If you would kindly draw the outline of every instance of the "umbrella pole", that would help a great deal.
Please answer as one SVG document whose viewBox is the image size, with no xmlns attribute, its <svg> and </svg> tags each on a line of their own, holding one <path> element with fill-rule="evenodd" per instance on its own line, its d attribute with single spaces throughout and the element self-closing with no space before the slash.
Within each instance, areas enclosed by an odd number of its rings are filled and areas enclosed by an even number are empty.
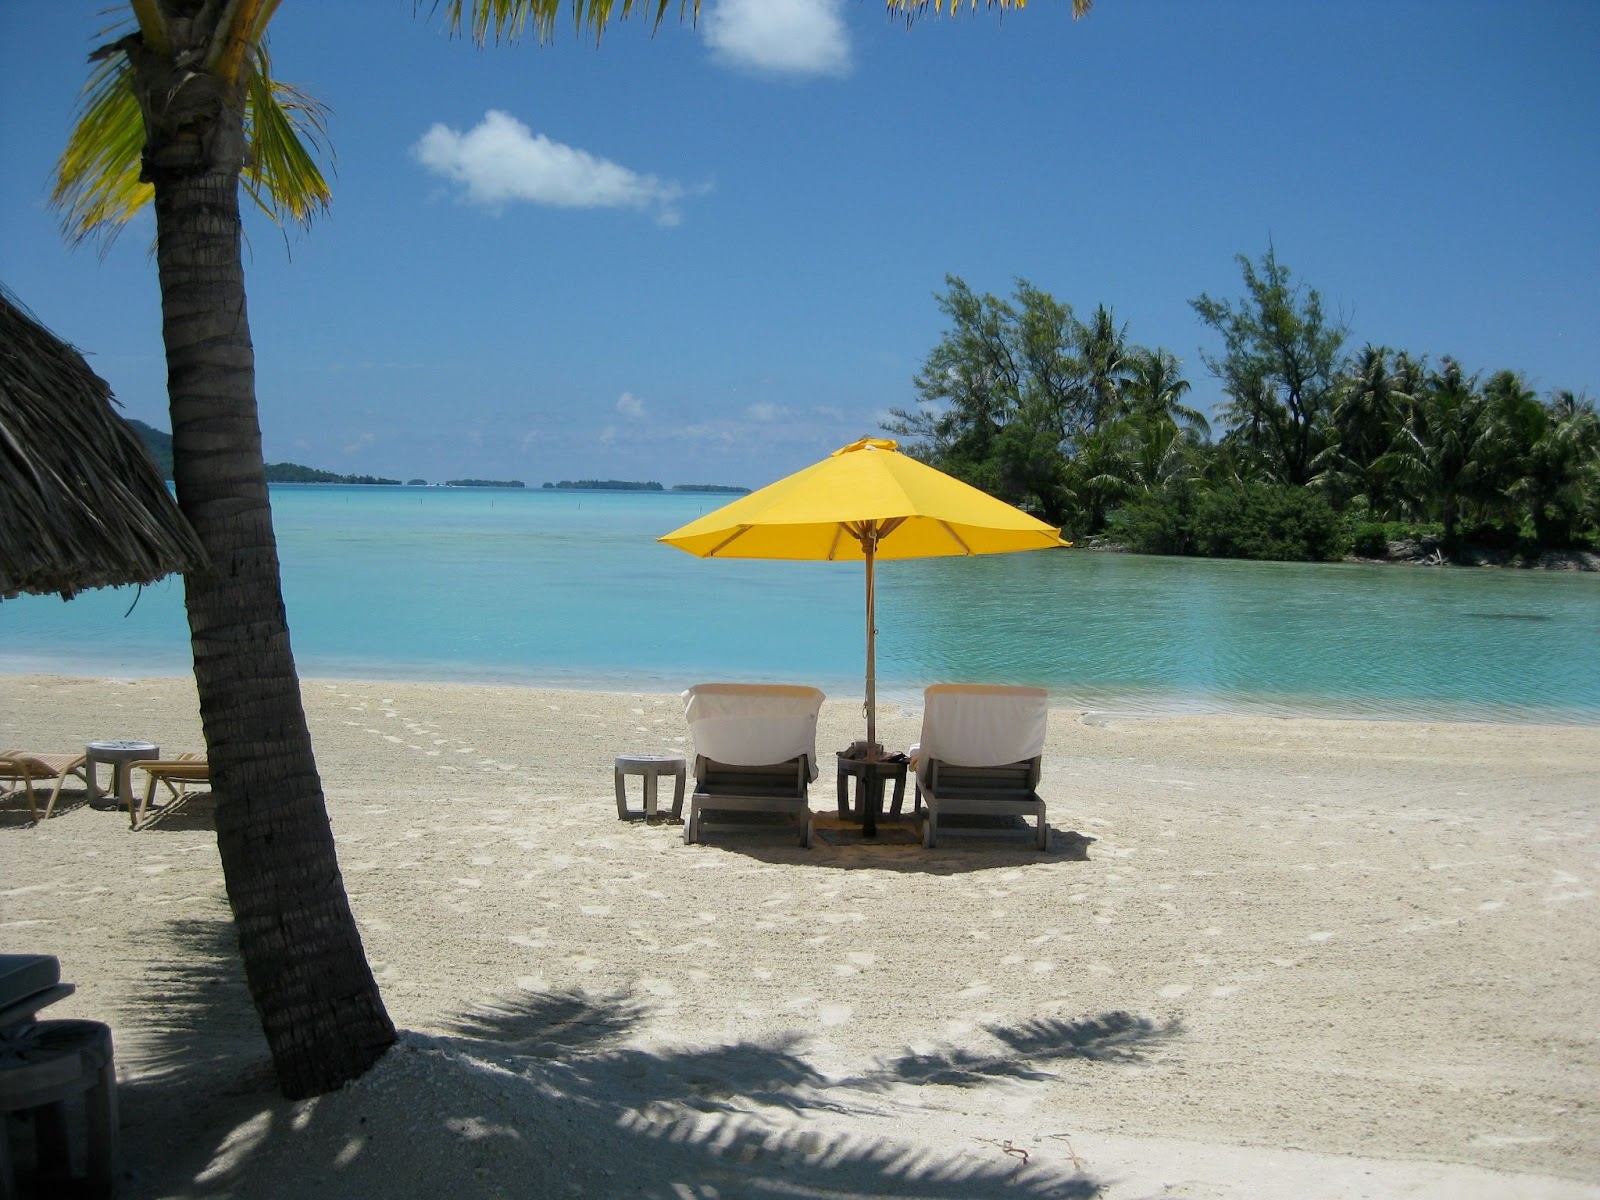
<svg viewBox="0 0 1600 1200">
<path fill-rule="evenodd" d="M 871 530 L 863 540 L 866 580 L 866 626 L 867 640 L 865 694 L 867 737 L 866 757 L 875 760 L 878 756 L 875 728 L 875 557 L 876 531 Z"/>
</svg>

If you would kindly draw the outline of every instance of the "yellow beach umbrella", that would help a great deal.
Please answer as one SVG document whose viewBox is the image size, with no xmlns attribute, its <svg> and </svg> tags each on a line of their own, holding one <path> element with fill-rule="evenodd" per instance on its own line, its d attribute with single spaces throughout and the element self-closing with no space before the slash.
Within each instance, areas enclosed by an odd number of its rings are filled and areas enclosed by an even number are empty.
<svg viewBox="0 0 1600 1200">
<path fill-rule="evenodd" d="M 700 557 L 866 562 L 866 704 L 868 754 L 875 754 L 875 617 L 874 564 L 876 560 L 1016 552 L 1062 546 L 1059 531 L 1022 511 L 900 452 L 892 439 L 864 439 L 841 448 L 826 459 L 734 501 L 658 539 Z"/>
</svg>

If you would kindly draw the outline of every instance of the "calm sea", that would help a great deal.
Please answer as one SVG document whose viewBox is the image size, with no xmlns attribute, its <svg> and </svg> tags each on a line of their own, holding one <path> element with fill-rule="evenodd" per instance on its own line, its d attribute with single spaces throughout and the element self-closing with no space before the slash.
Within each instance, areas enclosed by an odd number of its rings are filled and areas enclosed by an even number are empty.
<svg viewBox="0 0 1600 1200">
<path fill-rule="evenodd" d="M 913 701 L 929 681 L 1005 681 L 1044 685 L 1063 705 L 1120 711 L 1247 712 L 1600 723 L 1600 577 L 1579 573 L 1251 563 L 1062 551 L 879 564 L 879 697 Z M 275 486 L 272 497 L 295 653 L 304 677 L 450 680 L 669 692 L 711 678 L 810 682 L 841 698 L 861 697 L 865 630 L 861 565 L 700 560 L 653 540 L 725 499 L 684 494 Z M 5 671 L 117 676 L 187 673 L 188 647 L 179 580 L 148 587 L 87 592 L 72 601 L 28 596 L 0 603 L 0 661 Z"/>
</svg>

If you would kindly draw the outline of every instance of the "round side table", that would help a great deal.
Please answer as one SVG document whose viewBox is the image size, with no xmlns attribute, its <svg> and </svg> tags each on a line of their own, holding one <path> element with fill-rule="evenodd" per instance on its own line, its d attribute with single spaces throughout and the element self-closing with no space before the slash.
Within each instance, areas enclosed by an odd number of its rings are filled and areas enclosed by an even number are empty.
<svg viewBox="0 0 1600 1200">
<path fill-rule="evenodd" d="M 111 767 L 113 772 L 112 789 L 117 797 L 117 807 L 125 808 L 131 815 L 134 811 L 128 764 L 141 759 L 155 759 L 160 757 L 160 748 L 157 744 L 138 740 L 105 740 L 88 742 L 86 746 L 84 768 L 91 804 L 101 792 L 97 782 L 97 765 L 103 763 Z"/>
</svg>

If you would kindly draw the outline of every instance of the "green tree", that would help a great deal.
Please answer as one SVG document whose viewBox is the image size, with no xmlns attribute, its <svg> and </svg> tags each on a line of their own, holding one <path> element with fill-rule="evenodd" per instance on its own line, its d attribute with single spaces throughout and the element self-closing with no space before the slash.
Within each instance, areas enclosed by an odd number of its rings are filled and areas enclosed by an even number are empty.
<svg viewBox="0 0 1600 1200">
<path fill-rule="evenodd" d="M 1399 430 L 1404 407 L 1413 398 L 1407 388 L 1412 386 L 1417 370 L 1408 355 L 1368 343 L 1353 360 L 1340 383 L 1333 409 L 1334 440 L 1323 455 L 1318 478 L 1338 506 L 1352 497 L 1361 497 L 1373 518 L 1387 516 L 1395 500 L 1390 476 L 1376 465 L 1391 448 Z"/>
<path fill-rule="evenodd" d="M 1087 533 L 1098 533 L 1106 527 L 1111 512 L 1118 506 L 1152 493 L 1162 492 L 1197 473 L 1204 438 L 1210 431 L 1204 414 L 1182 403 L 1191 385 L 1181 376 L 1181 363 L 1167 350 L 1125 345 L 1114 398 L 1100 424 L 1081 444 L 1067 471 L 1068 484 Z"/>
<path fill-rule="evenodd" d="M 261 449 L 251 340 L 241 259 L 240 188 L 273 219 L 310 220 L 330 199 L 314 155 L 321 133 L 321 110 L 300 93 L 273 80 L 265 40 L 279 0 L 129 0 L 132 31 L 97 50 L 83 108 L 58 168 L 55 198 L 75 239 L 118 227 L 153 202 L 178 501 L 206 547 L 210 563 L 184 579 L 196 679 L 217 807 L 219 851 L 247 978 L 285 1095 L 301 1098 L 331 1089 L 365 1072 L 395 1037 L 366 959 L 340 874 L 290 645 Z M 453 35 L 469 34 L 479 43 L 552 36 L 562 0 L 449 0 L 437 7 Z M 620 5 L 613 0 L 571 0 L 577 24 L 599 37 Z M 959 7 L 956 0 L 885 0 L 908 18 Z M 653 19 L 662 20 L 671 0 L 656 0 Z M 680 0 L 680 13 L 698 12 L 698 0 Z M 1087 12 L 1090 0 L 1072 0 L 1075 16 Z"/>
<path fill-rule="evenodd" d="M 1077 510 L 1070 463 L 1079 454 L 1097 452 L 1104 444 L 1094 438 L 1101 426 L 1119 415 L 1128 348 L 1124 331 L 1102 305 L 1088 324 L 1077 320 L 1070 306 L 1024 280 L 1018 280 L 1011 301 L 975 293 L 962 279 L 950 275 L 937 301 L 951 325 L 913 379 L 921 400 L 918 410 L 893 409 L 884 429 L 911 441 L 910 450 L 952 474 L 1060 526 Z"/>
<path fill-rule="evenodd" d="M 1475 377 L 1465 377 L 1457 361 L 1446 356 L 1437 370 L 1429 371 L 1408 406 L 1396 447 L 1380 458 L 1378 468 L 1393 475 L 1404 491 L 1404 498 L 1414 517 L 1441 521 L 1445 545 L 1455 545 L 1464 502 L 1474 495 L 1480 473 L 1480 444 L 1486 408 Z"/>
<path fill-rule="evenodd" d="M 1543 546 L 1569 546 L 1600 531 L 1600 457 L 1600 418 L 1592 401 L 1568 391 L 1558 391 L 1541 410 L 1518 477 L 1508 485 L 1508 495 L 1522 507 L 1532 525 L 1536 540 Z"/>
<path fill-rule="evenodd" d="M 1311 481 L 1317 457 L 1327 443 L 1339 378 L 1339 361 L 1346 330 L 1327 321 L 1318 292 L 1291 285 L 1291 273 L 1270 246 L 1258 265 L 1238 255 L 1247 294 L 1235 303 L 1203 295 L 1189 302 L 1203 322 L 1223 337 L 1224 351 L 1221 356 L 1202 354 L 1202 361 L 1221 382 L 1228 401 L 1223 412 L 1228 428 L 1225 440 L 1237 441 L 1256 454 L 1272 479 L 1299 487 Z"/>
</svg>

